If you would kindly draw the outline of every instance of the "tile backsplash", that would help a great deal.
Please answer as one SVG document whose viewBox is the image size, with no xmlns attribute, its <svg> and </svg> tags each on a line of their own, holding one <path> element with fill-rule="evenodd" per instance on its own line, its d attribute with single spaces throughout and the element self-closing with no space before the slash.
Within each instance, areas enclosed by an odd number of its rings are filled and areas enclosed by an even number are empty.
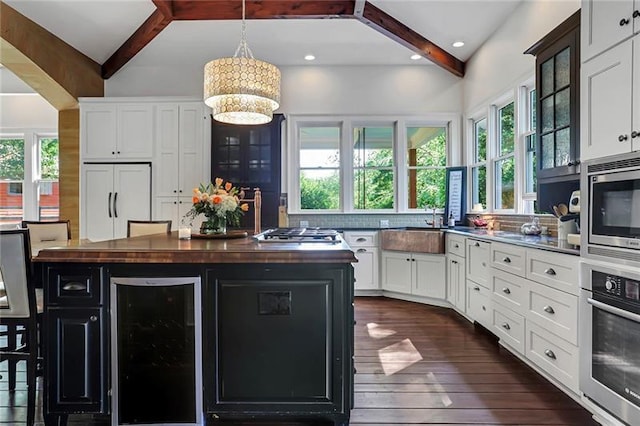
<svg viewBox="0 0 640 426">
<path fill-rule="evenodd" d="M 306 221 L 309 227 L 334 228 L 383 228 L 384 221 L 388 221 L 388 228 L 411 226 L 431 226 L 432 214 L 418 213 L 420 214 L 289 214 L 289 226 L 294 227 L 300 226 L 300 221 Z M 527 222 L 531 222 L 531 215 L 487 214 L 466 214 L 467 221 L 466 226 L 473 226 L 471 220 L 478 216 L 486 220 L 494 227 L 505 231 L 520 232 L 520 227 Z M 536 215 L 539 219 L 541 226 L 545 226 L 551 236 L 557 236 L 557 218 L 551 215 Z M 442 219 L 442 215 L 436 214 L 436 224 Z"/>
</svg>

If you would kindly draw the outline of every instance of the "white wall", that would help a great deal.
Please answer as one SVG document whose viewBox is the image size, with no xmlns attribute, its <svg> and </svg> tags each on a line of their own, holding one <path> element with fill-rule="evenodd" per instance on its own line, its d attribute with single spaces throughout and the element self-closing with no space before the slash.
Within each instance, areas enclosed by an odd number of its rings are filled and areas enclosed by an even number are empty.
<svg viewBox="0 0 640 426">
<path fill-rule="evenodd" d="M 463 83 L 461 79 L 454 76 L 438 67 L 430 65 L 412 65 L 408 66 L 395 66 L 361 67 L 355 66 L 333 67 L 302 66 L 281 68 L 282 76 L 281 90 L 282 96 L 279 112 L 297 114 L 389 114 L 412 115 L 429 112 L 462 112 Z M 203 71 L 190 69 L 131 67 L 126 66 L 105 83 L 105 97 L 135 96 L 203 96 Z"/>
<path fill-rule="evenodd" d="M 464 80 L 464 110 L 466 114 L 472 114 L 476 109 L 489 103 L 492 99 L 501 95 L 506 91 L 513 88 L 525 78 L 534 74 L 535 57 L 522 53 L 580 8 L 580 0 L 524 0 L 514 12 L 467 62 Z"/>
<path fill-rule="evenodd" d="M 12 129 L 29 129 L 52 130 L 57 132 L 58 124 L 58 111 L 39 95 L 31 94 L 29 95 L 0 95 L 0 131 L 6 131 Z"/>
</svg>

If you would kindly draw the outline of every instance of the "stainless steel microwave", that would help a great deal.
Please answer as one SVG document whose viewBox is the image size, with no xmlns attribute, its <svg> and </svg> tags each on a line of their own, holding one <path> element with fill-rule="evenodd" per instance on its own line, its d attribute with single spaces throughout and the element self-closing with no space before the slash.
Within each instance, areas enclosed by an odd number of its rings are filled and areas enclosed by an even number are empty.
<svg viewBox="0 0 640 426">
<path fill-rule="evenodd" d="M 601 159 L 588 161 L 583 164 L 582 187 L 588 189 L 587 206 L 582 206 L 589 218 L 582 217 L 582 223 L 588 223 L 587 243 L 585 256 L 626 264 L 640 265 L 640 152 L 608 157 Z"/>
</svg>

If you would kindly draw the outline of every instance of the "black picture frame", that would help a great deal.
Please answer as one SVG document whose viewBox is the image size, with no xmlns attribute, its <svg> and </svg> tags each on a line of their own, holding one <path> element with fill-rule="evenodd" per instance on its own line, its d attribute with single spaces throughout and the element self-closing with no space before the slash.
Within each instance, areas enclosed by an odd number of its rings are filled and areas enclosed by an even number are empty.
<svg viewBox="0 0 640 426">
<path fill-rule="evenodd" d="M 446 196 L 445 204 L 444 217 L 445 223 L 448 223 L 448 219 L 451 211 L 454 215 L 455 225 L 465 224 L 466 204 L 466 167 L 448 167 L 446 170 L 446 178 L 445 182 L 446 188 L 445 192 Z"/>
</svg>

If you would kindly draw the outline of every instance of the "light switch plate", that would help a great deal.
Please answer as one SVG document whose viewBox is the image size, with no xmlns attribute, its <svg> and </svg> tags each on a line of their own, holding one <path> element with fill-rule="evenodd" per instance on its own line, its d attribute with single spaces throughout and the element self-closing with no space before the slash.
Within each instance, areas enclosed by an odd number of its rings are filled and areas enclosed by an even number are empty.
<svg viewBox="0 0 640 426">
<path fill-rule="evenodd" d="M 299 224 L 301 228 L 302 227 L 307 227 L 309 226 L 309 222 L 306 220 L 301 220 Z"/>
<path fill-rule="evenodd" d="M 380 220 L 380 228 L 389 228 L 389 220 Z"/>
</svg>

